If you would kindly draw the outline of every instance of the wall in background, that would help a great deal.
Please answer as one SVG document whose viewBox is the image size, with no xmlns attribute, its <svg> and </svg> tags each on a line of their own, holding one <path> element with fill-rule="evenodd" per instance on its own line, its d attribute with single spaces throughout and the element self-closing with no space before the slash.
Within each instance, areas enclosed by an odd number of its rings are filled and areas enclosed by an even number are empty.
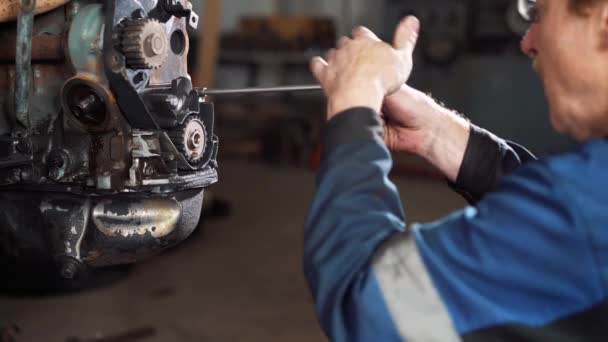
<svg viewBox="0 0 608 342">
<path fill-rule="evenodd" d="M 505 137 L 521 143 L 539 153 L 562 151 L 573 145 L 572 141 L 557 134 L 551 127 L 541 85 L 531 68 L 528 60 L 518 52 L 512 51 L 511 55 L 464 55 L 451 65 L 440 67 L 418 63 L 410 83 L 423 90 L 431 92 L 440 101 L 445 102 L 448 107 L 461 111 L 475 123 Z M 383 19 L 385 10 L 384 1 L 350 0 L 350 5 L 340 0 L 288 0 L 286 8 L 289 14 L 329 16 L 334 18 L 341 34 L 348 34 L 353 25 L 365 25 L 381 35 L 391 35 L 387 30 L 388 25 Z M 270 15 L 276 13 L 277 0 L 222 0 L 222 31 L 226 32 L 236 29 L 240 16 L 247 15 Z M 224 66 L 218 69 L 218 86 L 227 88 L 247 86 L 247 71 L 237 66 Z M 306 67 L 292 69 L 290 76 L 284 82 L 292 84 L 309 83 L 313 81 Z M 260 85 L 268 86 L 277 85 L 276 69 L 268 68 L 260 72 L 259 81 Z"/>
<path fill-rule="evenodd" d="M 382 21 L 383 9 L 383 1 L 355 0 L 289 0 L 286 2 L 289 14 L 324 16 L 328 16 L 334 18 L 337 24 L 341 34 L 347 34 L 352 26 L 357 25 L 365 25 L 374 30 L 379 30 L 383 29 Z M 221 0 L 222 8 L 222 31 L 229 32 L 237 28 L 239 18 L 244 15 L 267 15 L 274 14 L 276 9 L 277 0 L 252 0 L 248 1 L 240 0 Z M 202 8 L 201 4 L 203 0 L 192 0 L 193 4 L 198 13 L 202 14 Z"/>
</svg>

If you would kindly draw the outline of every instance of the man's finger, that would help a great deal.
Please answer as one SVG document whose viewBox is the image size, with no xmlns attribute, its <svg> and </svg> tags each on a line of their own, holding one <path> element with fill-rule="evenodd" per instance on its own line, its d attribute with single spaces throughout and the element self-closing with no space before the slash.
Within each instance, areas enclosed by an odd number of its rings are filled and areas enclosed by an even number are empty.
<svg viewBox="0 0 608 342">
<path fill-rule="evenodd" d="M 380 40 L 372 31 L 367 28 L 363 26 L 359 26 L 355 28 L 354 28 L 352 32 L 352 33 L 353 38 L 368 38 L 376 41 L 380 41 Z"/>
<path fill-rule="evenodd" d="M 336 49 L 333 49 L 333 48 L 329 50 L 326 55 L 326 61 L 331 62 L 334 58 L 336 53 Z"/>
<path fill-rule="evenodd" d="M 394 45 L 396 49 L 404 51 L 409 54 L 413 53 L 418 37 L 420 26 L 420 22 L 416 17 L 412 16 L 408 16 L 400 22 L 395 32 Z"/>
<path fill-rule="evenodd" d="M 337 43 L 337 48 L 341 48 L 345 46 L 347 43 L 351 41 L 352 40 L 348 37 L 345 36 L 341 37 Z"/>
<path fill-rule="evenodd" d="M 315 78 L 316 78 L 319 83 L 323 84 L 325 77 L 325 72 L 328 65 L 328 64 L 323 58 L 319 57 L 315 57 L 311 60 L 310 67 L 310 68 Z"/>
</svg>

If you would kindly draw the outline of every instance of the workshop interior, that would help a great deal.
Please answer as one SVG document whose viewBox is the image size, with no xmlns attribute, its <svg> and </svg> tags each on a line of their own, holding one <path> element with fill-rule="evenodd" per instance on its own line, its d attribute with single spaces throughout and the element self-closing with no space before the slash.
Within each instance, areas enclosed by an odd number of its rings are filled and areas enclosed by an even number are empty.
<svg viewBox="0 0 608 342">
<path fill-rule="evenodd" d="M 526 146 L 539 155 L 564 151 L 574 143 L 551 130 L 541 84 L 518 45 L 528 25 L 521 17 L 513 0 L 3 0 L 0 4 L 0 236 L 0 341 L 324 341 L 301 271 L 302 231 L 320 160 L 326 103 L 308 68 L 311 57 L 322 56 L 356 25 L 364 25 L 389 42 L 395 26 L 405 15 L 415 14 L 423 24 L 410 83 L 478 125 Z M 393 176 L 399 185 L 413 190 L 403 195 L 421 198 L 421 205 L 405 209 L 417 220 L 429 220 L 464 205 L 463 201 L 449 190 L 440 174 L 418 157 L 396 154 Z"/>
</svg>

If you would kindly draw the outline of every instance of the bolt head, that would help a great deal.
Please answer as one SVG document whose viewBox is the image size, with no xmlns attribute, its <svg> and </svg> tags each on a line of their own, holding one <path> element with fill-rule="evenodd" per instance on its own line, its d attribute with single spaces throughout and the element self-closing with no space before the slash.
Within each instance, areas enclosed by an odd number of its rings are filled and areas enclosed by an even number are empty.
<svg viewBox="0 0 608 342">
<path fill-rule="evenodd" d="M 62 266 L 61 274 L 63 278 L 68 279 L 73 279 L 75 276 L 78 270 L 77 266 L 75 264 L 68 262 Z"/>
<path fill-rule="evenodd" d="M 27 170 L 22 170 L 20 174 L 20 176 L 21 180 L 25 181 L 30 180 L 31 176 L 31 172 Z"/>
<path fill-rule="evenodd" d="M 57 181 L 61 179 L 61 174 L 60 169 L 56 168 L 53 168 L 49 170 L 49 178 L 55 181 Z"/>
</svg>

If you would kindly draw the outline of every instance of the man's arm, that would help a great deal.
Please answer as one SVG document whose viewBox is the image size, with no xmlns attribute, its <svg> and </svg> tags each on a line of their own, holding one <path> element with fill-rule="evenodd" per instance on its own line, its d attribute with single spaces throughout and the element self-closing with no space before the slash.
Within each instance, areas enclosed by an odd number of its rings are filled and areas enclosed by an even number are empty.
<svg viewBox="0 0 608 342">
<path fill-rule="evenodd" d="M 450 183 L 451 188 L 460 193 L 471 205 L 477 202 L 487 193 L 493 191 L 497 188 L 499 182 L 503 176 L 511 174 L 521 166 L 529 161 L 536 160 L 535 156 L 525 148 L 515 143 L 504 140 L 477 126 L 471 125 L 469 138 L 460 168 L 456 180 Z"/>
<path fill-rule="evenodd" d="M 386 98 L 384 105 L 384 127 L 386 134 L 385 141 L 391 150 L 416 154 L 425 159 L 443 173 L 450 183 L 453 189 L 460 193 L 471 203 L 479 201 L 484 194 L 495 189 L 502 176 L 511 173 L 524 163 L 535 158 L 531 153 L 521 146 L 504 140 L 474 125 L 457 113 L 442 106 L 428 95 L 404 84 L 398 92 Z"/>
<path fill-rule="evenodd" d="M 396 326 L 382 294 L 378 280 L 372 268 L 374 254 L 381 244 L 392 236 L 405 230 L 404 216 L 398 192 L 388 177 L 392 163 L 389 151 L 383 143 L 383 131 L 378 114 L 372 109 L 359 107 L 351 109 L 337 115 L 329 121 L 326 131 L 322 162 L 318 178 L 317 191 L 310 212 L 305 232 L 304 270 L 315 300 L 318 317 L 325 331 L 332 341 L 398 341 L 404 337 Z M 426 291 L 424 298 L 429 298 L 430 305 L 422 303 L 428 315 L 419 318 L 441 328 L 434 331 L 426 331 L 427 336 L 435 336 L 437 341 L 451 341 L 457 339 L 445 309 L 435 291 Z M 415 280 L 429 284 L 431 279 L 423 274 Z M 421 257 L 415 257 L 414 268 L 422 268 Z"/>
<path fill-rule="evenodd" d="M 567 197 L 554 182 L 554 177 L 542 163 L 535 163 L 506 178 L 497 191 L 484 197 L 478 204 L 433 223 L 405 228 L 405 219 L 397 191 L 388 178 L 391 166 L 390 153 L 384 144 L 379 116 L 372 109 L 356 108 L 337 115 L 328 123 L 325 148 L 315 196 L 306 227 L 304 268 L 315 302 L 318 316 L 324 330 L 333 341 L 458 341 L 509 341 L 518 338 L 542 341 L 556 341 L 547 337 L 569 327 L 555 323 L 600 304 L 605 299 L 601 279 L 593 275 L 599 273 L 585 232 L 575 227 L 578 219 L 562 199 Z"/>
</svg>

